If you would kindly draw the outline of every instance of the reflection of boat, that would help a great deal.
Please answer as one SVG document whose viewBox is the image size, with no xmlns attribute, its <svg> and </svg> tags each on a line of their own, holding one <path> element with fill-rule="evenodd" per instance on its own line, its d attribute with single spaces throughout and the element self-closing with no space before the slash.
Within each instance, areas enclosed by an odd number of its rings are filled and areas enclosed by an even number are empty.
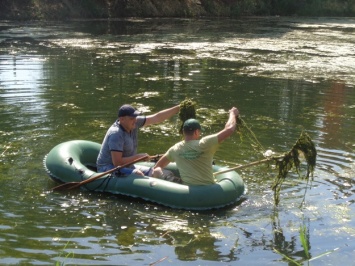
<svg viewBox="0 0 355 266">
<path fill-rule="evenodd" d="M 86 190 L 126 195 L 140 198 L 174 208 L 200 210 L 218 208 L 235 203 L 244 194 L 244 184 L 242 178 L 235 171 L 231 171 L 224 174 L 216 175 L 217 183 L 212 185 L 200 186 L 189 186 L 175 183 L 155 178 L 144 176 L 130 175 L 126 177 L 117 177 L 114 175 L 106 175 L 82 186 Z M 95 168 L 96 159 L 100 149 L 100 144 L 93 142 L 81 140 L 74 140 L 59 144 L 52 149 L 46 157 L 44 161 L 44 165 L 48 173 L 53 180 L 61 182 L 80 182 L 96 175 Z M 175 175 L 179 175 L 176 165 L 171 163 L 166 169 L 173 171 Z M 214 166 L 214 171 L 218 171 L 226 169 L 218 166 Z M 142 162 L 141 164 L 153 166 L 153 162 Z"/>
</svg>

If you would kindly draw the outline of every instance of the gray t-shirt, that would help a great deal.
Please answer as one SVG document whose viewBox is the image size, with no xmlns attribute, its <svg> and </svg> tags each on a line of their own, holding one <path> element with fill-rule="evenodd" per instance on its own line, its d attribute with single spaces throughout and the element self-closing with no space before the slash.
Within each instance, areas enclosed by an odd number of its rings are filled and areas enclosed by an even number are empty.
<svg viewBox="0 0 355 266">
<path fill-rule="evenodd" d="M 128 157 L 137 154 L 138 138 L 138 129 L 144 125 L 146 120 L 146 116 L 137 116 L 136 126 L 131 132 L 127 132 L 120 124 L 118 119 L 113 124 L 108 130 L 104 138 L 96 163 L 98 168 L 113 168 L 112 158 L 111 155 L 111 151 L 115 151 L 122 152 L 122 157 Z"/>
</svg>

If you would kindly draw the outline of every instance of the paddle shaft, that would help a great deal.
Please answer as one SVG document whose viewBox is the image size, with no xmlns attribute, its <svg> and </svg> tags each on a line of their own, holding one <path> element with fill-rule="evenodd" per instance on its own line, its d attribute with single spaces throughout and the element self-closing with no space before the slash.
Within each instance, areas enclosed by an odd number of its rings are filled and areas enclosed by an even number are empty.
<svg viewBox="0 0 355 266">
<path fill-rule="evenodd" d="M 253 162 L 243 165 L 238 166 L 224 170 L 217 172 L 216 172 L 213 174 L 214 176 L 225 173 L 232 171 L 249 167 L 264 163 L 266 163 L 272 160 L 285 158 L 283 157 L 285 156 L 279 156 L 275 157 L 267 158 L 265 159 Z"/>
<path fill-rule="evenodd" d="M 155 156 L 150 156 L 146 155 L 146 156 L 141 157 L 117 167 L 114 168 L 102 173 L 88 179 L 84 180 L 80 182 L 71 182 L 63 184 L 53 188 L 52 190 L 56 190 L 73 189 L 83 185 L 91 182 L 103 176 L 118 170 L 125 167 L 143 160 L 148 159 L 146 158 L 157 157 Z"/>
</svg>

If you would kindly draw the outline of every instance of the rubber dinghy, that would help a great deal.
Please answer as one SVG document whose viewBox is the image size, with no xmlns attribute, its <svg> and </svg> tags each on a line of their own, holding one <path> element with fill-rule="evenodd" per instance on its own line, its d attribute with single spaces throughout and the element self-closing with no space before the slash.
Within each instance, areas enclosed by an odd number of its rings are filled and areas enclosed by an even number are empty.
<svg viewBox="0 0 355 266">
<path fill-rule="evenodd" d="M 244 184 L 242 178 L 234 171 L 230 171 L 216 176 L 216 184 L 201 186 L 189 186 L 146 176 L 131 175 L 124 177 L 117 177 L 114 175 L 108 174 L 84 185 L 80 187 L 90 191 L 104 192 L 124 195 L 141 198 L 145 200 L 174 208 L 192 210 L 205 210 L 223 207 L 235 203 L 244 193 Z M 94 142 L 82 140 L 74 140 L 59 144 L 52 149 L 46 156 L 44 160 L 44 165 L 47 172 L 51 178 L 57 182 L 67 183 L 68 182 L 80 182 L 96 175 L 96 161 L 101 145 Z M 175 175 L 179 176 L 179 172 L 175 163 L 171 163 L 165 168 L 172 171 Z M 215 172 L 228 169 L 228 168 L 215 165 L 213 167 Z M 153 162 L 140 162 L 144 165 L 153 166 Z"/>
</svg>

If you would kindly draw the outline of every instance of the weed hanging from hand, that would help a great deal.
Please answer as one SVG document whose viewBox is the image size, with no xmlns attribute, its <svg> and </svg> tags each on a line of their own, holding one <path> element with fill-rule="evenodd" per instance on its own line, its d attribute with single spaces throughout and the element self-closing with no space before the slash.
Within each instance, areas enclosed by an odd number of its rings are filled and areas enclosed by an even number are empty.
<svg viewBox="0 0 355 266">
<path fill-rule="evenodd" d="M 184 99 L 180 104 L 180 108 L 179 117 L 181 121 L 181 126 L 179 132 L 181 134 L 182 134 L 183 126 L 184 122 L 189 119 L 192 118 L 196 118 L 196 103 L 190 99 Z"/>
</svg>

